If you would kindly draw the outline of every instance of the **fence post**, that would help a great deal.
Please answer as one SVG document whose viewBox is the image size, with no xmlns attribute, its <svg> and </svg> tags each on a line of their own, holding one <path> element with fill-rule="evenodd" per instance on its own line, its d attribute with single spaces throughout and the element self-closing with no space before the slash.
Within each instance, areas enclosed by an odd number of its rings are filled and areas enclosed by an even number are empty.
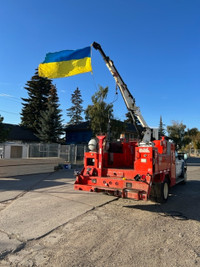
<svg viewBox="0 0 200 267">
<path fill-rule="evenodd" d="M 57 157 L 60 158 L 61 150 L 61 144 L 58 144 L 58 152 Z"/>
<path fill-rule="evenodd" d="M 30 145 L 29 144 L 25 144 L 27 145 L 27 158 L 29 158 L 29 151 Z"/>
<path fill-rule="evenodd" d="M 72 162 L 72 145 L 70 143 L 69 152 L 69 162 L 73 163 Z"/>
<path fill-rule="evenodd" d="M 77 145 L 75 145 L 75 149 L 74 158 L 74 162 L 76 165 L 77 161 Z"/>
</svg>

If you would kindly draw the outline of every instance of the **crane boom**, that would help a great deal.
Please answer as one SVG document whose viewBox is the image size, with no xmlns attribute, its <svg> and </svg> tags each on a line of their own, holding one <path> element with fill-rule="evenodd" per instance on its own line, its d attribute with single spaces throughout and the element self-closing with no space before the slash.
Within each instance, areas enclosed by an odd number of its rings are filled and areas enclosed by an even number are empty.
<svg viewBox="0 0 200 267">
<path fill-rule="evenodd" d="M 101 45 L 95 42 L 92 45 L 95 49 L 99 51 L 102 56 L 105 63 L 112 75 L 116 82 L 116 83 L 120 90 L 122 96 L 127 108 L 130 113 L 133 120 L 133 122 L 138 133 L 140 138 L 141 138 L 143 143 L 149 143 L 151 140 L 151 130 L 144 119 L 140 111 L 140 108 L 136 106 L 135 101 L 135 99 L 130 92 L 116 68 L 112 60 L 107 56 L 106 55 L 101 47 Z M 143 128 L 142 132 L 135 122 L 135 117 L 137 118 Z"/>
</svg>

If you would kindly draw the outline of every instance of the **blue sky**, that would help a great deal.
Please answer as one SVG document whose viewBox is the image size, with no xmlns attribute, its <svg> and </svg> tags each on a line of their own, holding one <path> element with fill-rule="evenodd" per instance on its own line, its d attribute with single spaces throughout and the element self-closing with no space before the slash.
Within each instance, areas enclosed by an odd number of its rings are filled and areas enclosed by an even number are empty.
<svg viewBox="0 0 200 267">
<path fill-rule="evenodd" d="M 106 54 L 111 58 L 129 89 L 136 100 L 136 104 L 140 107 L 142 114 L 149 126 L 158 126 L 161 115 L 165 125 L 171 125 L 172 120 L 182 122 L 189 128 L 196 127 L 200 129 L 199 103 L 200 97 L 200 0 L 103 0 L 99 1 L 85 0 L 68 1 L 64 0 L 1 0 L 0 17 L 0 31 L 1 35 L 0 50 L 0 113 L 4 118 L 5 123 L 20 124 L 21 97 L 26 97 L 27 93 L 24 87 L 26 83 L 34 74 L 37 67 L 44 59 L 47 52 L 54 52 L 67 49 L 76 49 L 86 47 L 95 41 L 100 43 Z M 115 92 L 115 82 L 98 51 L 93 49 L 92 56 L 93 76 L 90 72 L 66 78 L 54 79 L 53 82 L 57 88 L 60 101 L 60 107 L 63 111 L 63 119 L 66 124 L 69 119 L 66 115 L 66 109 L 71 107 L 71 95 L 77 87 L 81 90 L 84 108 L 91 103 L 91 97 L 98 89 L 99 85 L 109 87 L 108 103 L 114 102 L 114 114 L 117 119 L 125 120 L 126 107 L 119 93 L 117 98 Z"/>
</svg>

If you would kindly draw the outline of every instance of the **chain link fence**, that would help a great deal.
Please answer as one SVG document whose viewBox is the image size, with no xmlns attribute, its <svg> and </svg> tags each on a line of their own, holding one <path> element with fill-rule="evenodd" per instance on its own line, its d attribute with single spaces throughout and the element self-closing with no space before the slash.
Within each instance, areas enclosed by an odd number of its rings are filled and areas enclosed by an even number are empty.
<svg viewBox="0 0 200 267">
<path fill-rule="evenodd" d="M 80 144 L 76 145 L 72 144 L 70 145 L 50 144 L 29 144 L 29 153 L 28 157 L 30 158 L 39 157 L 58 157 L 63 159 L 67 162 L 74 163 L 72 164 L 79 163 L 83 163 L 84 153 L 86 152 L 87 146 L 87 145 Z"/>
<path fill-rule="evenodd" d="M 3 158 L 4 158 L 4 154 L 5 146 L 1 144 L 0 145 L 0 159 Z"/>
<path fill-rule="evenodd" d="M 59 157 L 59 145 L 57 144 L 44 144 L 41 143 L 37 144 L 29 144 L 29 153 L 28 157 Z"/>
<path fill-rule="evenodd" d="M 74 164 L 78 163 L 83 164 L 84 154 L 88 149 L 86 144 L 79 144 L 75 145 L 73 144 L 69 145 L 51 144 L 35 143 L 31 143 L 29 144 L 17 144 L 17 145 L 22 147 L 21 156 L 17 156 L 19 157 L 26 158 L 36 158 L 55 157 L 64 159 L 67 162 Z M 16 144 L 14 144 L 0 143 L 0 159 L 3 158 L 12 158 L 12 148 L 16 148 Z M 188 154 L 189 157 L 199 157 L 200 155 L 200 150 L 199 150 L 191 148 L 186 151 L 183 151 Z"/>
<path fill-rule="evenodd" d="M 12 152 L 14 147 L 15 148 L 21 148 L 21 152 L 20 154 L 15 156 L 15 158 L 49 158 L 53 157 L 65 159 L 64 160 L 73 164 L 79 163 L 81 164 L 83 163 L 84 155 L 87 149 L 87 145 L 85 144 L 81 144 L 73 145 L 75 144 L 67 145 L 54 144 L 34 143 L 25 144 L 19 143 L 0 143 L 0 159 L 7 158 L 7 159 L 12 158 L 13 158 Z"/>
</svg>

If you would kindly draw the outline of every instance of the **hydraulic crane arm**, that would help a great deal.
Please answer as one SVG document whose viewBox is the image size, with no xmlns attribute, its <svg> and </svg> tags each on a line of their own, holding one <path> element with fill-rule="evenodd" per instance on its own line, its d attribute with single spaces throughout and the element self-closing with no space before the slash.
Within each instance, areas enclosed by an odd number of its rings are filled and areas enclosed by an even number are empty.
<svg viewBox="0 0 200 267">
<path fill-rule="evenodd" d="M 150 142 L 151 138 L 151 129 L 149 128 L 142 115 L 139 108 L 135 104 L 135 99 L 131 94 L 119 73 L 116 68 L 112 60 L 110 60 L 109 56 L 108 58 L 102 49 L 100 44 L 94 42 L 92 45 L 95 49 L 99 51 L 102 56 L 104 60 L 106 65 L 114 78 L 119 88 L 125 103 L 132 117 L 133 121 L 133 122 L 140 137 L 144 143 L 146 143 Z M 143 129 L 142 131 L 138 128 L 135 122 L 135 117 L 138 119 Z"/>
</svg>

